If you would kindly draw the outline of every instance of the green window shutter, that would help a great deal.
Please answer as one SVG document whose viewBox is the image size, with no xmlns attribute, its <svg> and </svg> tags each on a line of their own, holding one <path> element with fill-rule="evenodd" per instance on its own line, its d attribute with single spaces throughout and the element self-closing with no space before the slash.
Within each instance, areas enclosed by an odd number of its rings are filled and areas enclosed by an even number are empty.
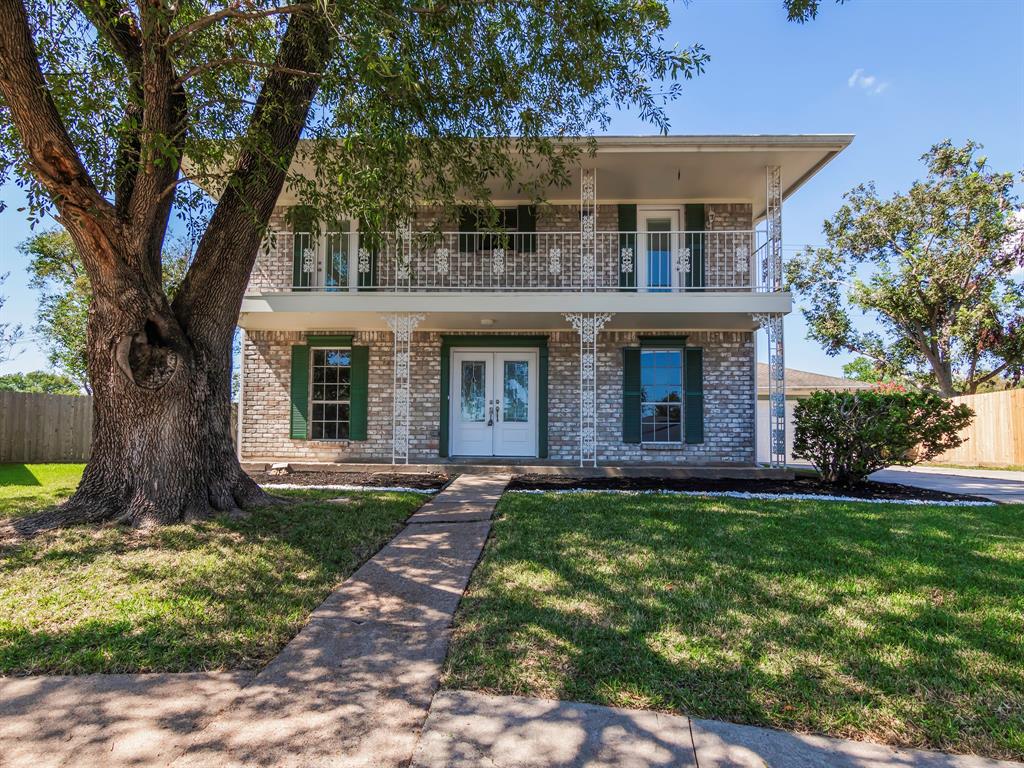
<svg viewBox="0 0 1024 768">
<path fill-rule="evenodd" d="M 537 230 L 536 219 L 536 207 L 532 205 L 521 205 L 517 209 L 518 213 L 517 228 L 520 232 L 529 234 L 522 234 L 517 236 L 517 251 L 525 253 L 535 253 L 537 249 L 536 235 L 534 234 Z"/>
<path fill-rule="evenodd" d="M 354 440 L 367 440 L 367 434 L 369 348 L 364 346 L 352 346 L 351 351 L 350 394 L 350 418 L 349 439 Z"/>
<path fill-rule="evenodd" d="M 705 284 L 705 236 L 704 231 L 706 227 L 705 210 L 705 204 L 686 204 L 684 208 L 684 228 L 687 232 L 684 236 L 684 247 L 689 248 L 691 253 L 690 268 L 685 275 L 685 288 L 702 288 Z"/>
<path fill-rule="evenodd" d="M 623 393 L 622 438 L 624 443 L 641 443 L 641 350 L 637 348 L 623 348 Z"/>
<path fill-rule="evenodd" d="M 306 439 L 308 435 L 309 379 L 309 347 L 305 345 L 292 345 L 291 350 L 291 370 L 290 393 L 291 402 L 290 435 L 291 439 Z"/>
<path fill-rule="evenodd" d="M 313 273 L 304 271 L 304 250 L 308 247 L 315 249 L 315 223 L 312 209 L 306 206 L 296 206 L 289 213 L 289 218 L 292 226 L 293 242 L 293 289 L 309 289 L 313 281 Z"/>
<path fill-rule="evenodd" d="M 637 206 L 633 204 L 618 204 L 618 223 L 620 252 L 619 257 L 619 287 L 627 289 L 635 289 L 637 285 L 638 259 L 636 238 L 637 222 Z M 626 248 L 632 249 L 632 269 L 629 273 L 623 270 L 622 250 Z"/>
<path fill-rule="evenodd" d="M 364 231 L 364 224 L 360 221 L 359 248 L 367 250 L 369 257 L 369 272 L 358 272 L 358 286 L 360 290 L 374 290 L 378 283 L 378 262 L 380 238 L 378 234 Z"/>
<path fill-rule="evenodd" d="M 684 385 L 685 389 L 684 420 L 685 443 L 704 443 L 704 406 L 703 383 L 703 352 L 701 348 L 687 347 L 684 353 Z"/>
</svg>

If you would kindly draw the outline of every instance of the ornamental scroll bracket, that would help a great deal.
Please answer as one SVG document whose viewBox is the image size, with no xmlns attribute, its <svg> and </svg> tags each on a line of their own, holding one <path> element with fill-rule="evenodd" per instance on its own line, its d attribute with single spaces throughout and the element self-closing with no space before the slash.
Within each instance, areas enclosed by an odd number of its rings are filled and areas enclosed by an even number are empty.
<svg viewBox="0 0 1024 768">
<path fill-rule="evenodd" d="M 612 317 L 612 313 L 565 313 L 564 317 L 580 337 L 580 391 L 580 466 L 590 465 L 597 466 L 598 432 L 597 409 L 597 380 L 598 366 L 597 341 L 599 333 Z"/>
<path fill-rule="evenodd" d="M 425 315 L 417 313 L 391 313 L 382 316 L 393 332 L 394 363 L 393 368 L 393 464 L 409 464 L 411 408 L 411 339 L 413 331 L 423 320 Z"/>
</svg>

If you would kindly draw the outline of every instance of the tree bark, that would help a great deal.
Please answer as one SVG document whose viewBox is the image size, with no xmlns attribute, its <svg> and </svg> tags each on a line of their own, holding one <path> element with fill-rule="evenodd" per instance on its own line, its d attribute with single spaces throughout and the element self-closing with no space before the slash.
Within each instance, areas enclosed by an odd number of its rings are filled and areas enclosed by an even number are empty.
<svg viewBox="0 0 1024 768">
<path fill-rule="evenodd" d="M 145 285 L 138 270 L 123 270 L 114 284 L 96 289 L 88 318 L 89 373 L 93 388 L 93 435 L 91 456 L 76 493 L 58 510 L 26 521 L 16 528 L 24 534 L 62 525 L 114 520 L 137 526 L 199 519 L 220 513 L 235 513 L 274 501 L 242 471 L 232 440 L 230 424 L 231 346 L 212 352 L 185 334 L 160 289 Z M 118 254 L 117 262 L 129 263 L 143 257 Z"/>
<path fill-rule="evenodd" d="M 21 0 L 0 0 L 0 87 L 35 175 L 50 195 L 84 262 L 93 290 L 88 329 L 88 365 L 94 412 L 92 453 L 77 491 L 62 508 L 38 517 L 16 521 L 15 530 L 25 534 L 65 524 L 116 520 L 136 525 L 177 522 L 269 504 L 273 500 L 242 471 L 230 435 L 230 376 L 232 331 L 263 232 L 283 183 L 318 86 L 317 77 L 283 71 L 319 72 L 329 59 L 333 30 L 324 18 L 314 14 L 293 16 L 282 38 L 277 57 L 284 70 L 271 73 L 263 84 L 249 128 L 254 149 L 241 150 L 233 173 L 172 308 L 161 286 L 160 253 L 171 201 L 163 192 L 178 170 L 143 161 L 136 137 L 129 137 L 125 156 L 137 166 L 120 173 L 117 206 L 99 195 L 69 136 L 45 83 Z M 186 102 L 165 52 L 151 41 L 168 37 L 158 23 L 143 25 L 142 33 L 104 5 L 96 8 L 94 20 L 130 64 L 139 55 L 146 93 L 142 131 L 179 140 L 186 124 Z"/>
</svg>

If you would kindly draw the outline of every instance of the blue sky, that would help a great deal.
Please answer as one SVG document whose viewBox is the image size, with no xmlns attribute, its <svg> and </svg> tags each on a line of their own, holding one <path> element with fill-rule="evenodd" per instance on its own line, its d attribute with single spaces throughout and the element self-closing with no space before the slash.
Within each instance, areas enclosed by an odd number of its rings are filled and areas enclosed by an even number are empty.
<svg viewBox="0 0 1024 768">
<path fill-rule="evenodd" d="M 787 255 L 807 244 L 822 244 L 821 223 L 840 206 L 842 194 L 862 181 L 875 180 L 882 195 L 905 189 L 923 170 L 918 158 L 934 143 L 948 137 L 959 143 L 970 137 L 983 143 L 991 165 L 998 170 L 1021 170 L 1024 159 L 1024 0 L 978 0 L 974 2 L 850 0 L 842 6 L 824 0 L 817 21 L 802 25 L 787 23 L 781 0 L 696 0 L 672 5 L 673 22 L 666 41 L 683 45 L 702 42 L 712 57 L 705 74 L 684 86 L 683 97 L 669 107 L 673 133 L 856 133 L 852 145 L 785 204 L 783 222 Z M 15 246 L 29 234 L 16 188 L 9 185 L 1 192 L 9 207 L 0 216 L 0 260 L 10 276 L 1 290 L 8 298 L 2 318 L 32 326 L 36 298 L 26 286 L 25 264 Z M 806 329 L 797 311 L 786 319 L 786 366 L 840 375 L 843 358 L 830 358 L 804 337 Z M 23 353 L 0 368 L 0 372 L 46 367 L 45 355 L 29 333 Z M 611 133 L 645 133 L 651 129 L 629 114 L 614 119 Z"/>
</svg>

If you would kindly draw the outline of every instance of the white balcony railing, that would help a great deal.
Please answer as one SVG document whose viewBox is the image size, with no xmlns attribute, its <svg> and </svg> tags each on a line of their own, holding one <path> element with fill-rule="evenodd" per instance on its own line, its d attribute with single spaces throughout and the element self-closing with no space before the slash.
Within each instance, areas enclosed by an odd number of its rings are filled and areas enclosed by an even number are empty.
<svg viewBox="0 0 1024 768">
<path fill-rule="evenodd" d="M 766 274 L 767 241 L 764 231 L 746 231 L 596 232 L 587 241 L 581 232 L 415 232 L 402 237 L 392 234 L 374 237 L 345 232 L 309 233 L 275 233 L 268 253 L 282 268 L 290 264 L 291 283 L 281 289 L 328 292 L 368 290 L 403 292 L 460 291 L 632 291 L 651 292 L 726 291 L 779 291 L 776 281 Z"/>
</svg>

